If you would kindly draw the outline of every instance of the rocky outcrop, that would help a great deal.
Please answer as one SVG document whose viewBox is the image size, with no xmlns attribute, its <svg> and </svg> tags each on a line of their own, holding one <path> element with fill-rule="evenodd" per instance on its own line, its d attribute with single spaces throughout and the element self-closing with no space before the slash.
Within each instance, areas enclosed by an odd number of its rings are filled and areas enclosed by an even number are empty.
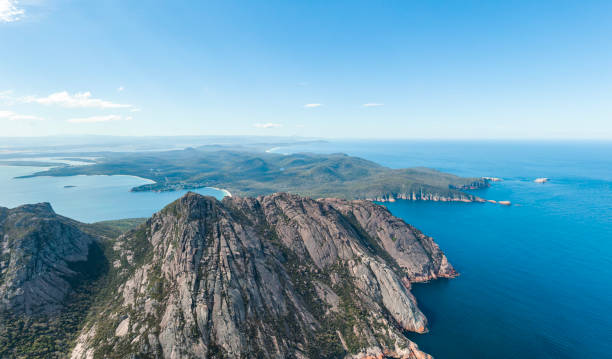
<svg viewBox="0 0 612 359">
<path fill-rule="evenodd" d="M 80 280 L 93 274 L 87 266 L 80 265 L 88 262 L 88 254 L 95 241 L 93 237 L 81 231 L 76 222 L 57 215 L 47 202 L 33 205 L 25 205 L 12 209 L 0 208 L 0 312 L 17 315 L 51 314 L 62 308 L 66 297 Z"/>
<path fill-rule="evenodd" d="M 335 199 L 325 199 L 346 216 L 354 217 L 362 228 L 373 238 L 378 238 L 384 249 L 403 270 L 410 282 L 421 282 L 439 278 L 451 278 L 458 275 L 436 243 L 417 229 L 392 215 L 386 208 L 367 201 L 343 201 Z"/>
<path fill-rule="evenodd" d="M 486 178 L 480 178 L 464 184 L 454 186 L 449 184 L 446 188 L 442 189 L 442 185 L 437 186 L 423 185 L 401 186 L 395 189 L 389 188 L 382 190 L 377 193 L 373 193 L 357 195 L 356 198 L 380 202 L 394 202 L 397 200 L 422 201 L 459 202 L 485 202 L 485 200 L 477 196 L 464 192 L 466 190 L 470 190 L 486 188 L 490 186 L 490 181 Z"/>
<path fill-rule="evenodd" d="M 372 198 L 368 198 L 368 200 L 380 202 L 394 202 L 397 200 L 423 201 L 446 202 L 484 202 L 485 200 L 479 197 L 461 192 L 456 192 L 451 194 L 447 194 L 426 192 L 413 192 L 409 193 L 392 193 Z"/>
<path fill-rule="evenodd" d="M 109 292 L 114 293 L 84 327 L 72 353 L 73 359 L 97 357 L 118 358 L 127 356 L 157 358 L 257 357 L 276 358 L 365 357 L 430 358 L 404 335 L 404 331 L 423 332 L 427 331 L 427 321 L 409 290 L 410 283 L 457 275 L 433 240 L 389 213 L 385 208 L 367 201 L 347 201 L 335 199 L 315 200 L 287 194 L 277 194 L 254 198 L 227 197 L 222 201 L 189 193 L 156 214 L 138 229 L 123 236 L 114 242 L 113 277 L 108 280 L 118 286 Z"/>
</svg>

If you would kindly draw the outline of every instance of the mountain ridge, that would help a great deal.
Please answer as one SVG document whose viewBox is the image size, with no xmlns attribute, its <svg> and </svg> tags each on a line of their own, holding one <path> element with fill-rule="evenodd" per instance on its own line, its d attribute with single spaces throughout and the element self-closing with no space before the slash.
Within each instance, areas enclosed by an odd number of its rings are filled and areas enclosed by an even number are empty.
<svg viewBox="0 0 612 359">
<path fill-rule="evenodd" d="M 352 202 L 330 199 L 314 200 L 284 193 L 254 198 L 226 198 L 222 201 L 190 193 L 157 213 L 136 231 L 124 235 L 116 246 L 147 238 L 151 246 L 146 254 L 136 255 L 132 249 L 118 248 L 122 272 L 131 273 L 121 276 L 119 292 L 94 318 L 100 318 L 84 326 L 71 358 L 86 358 L 101 355 L 111 357 L 133 353 L 154 358 L 185 357 L 349 357 L 362 358 L 370 355 L 403 358 L 429 358 L 404 336 L 403 331 L 426 332 L 427 321 L 409 291 L 409 283 L 457 275 L 433 240 L 392 217 L 386 209 L 367 201 Z M 383 227 L 376 239 L 371 237 L 376 223 Z M 384 246 L 397 248 L 393 256 L 384 250 Z M 363 212 L 350 218 L 357 208 Z"/>
<path fill-rule="evenodd" d="M 483 200 L 463 190 L 488 187 L 488 181 L 481 178 L 465 178 L 423 167 L 396 169 L 389 168 L 365 159 L 344 154 L 324 154 L 301 153 L 286 155 L 271 153 L 241 152 L 226 150 L 217 151 L 189 148 L 184 150 L 157 152 L 113 153 L 101 153 L 94 164 L 75 166 L 60 166 L 22 177 L 89 175 L 130 175 L 150 179 L 153 183 L 134 187 L 131 191 L 167 191 L 208 187 L 217 187 L 226 189 L 234 195 L 243 196 L 267 195 L 278 192 L 287 192 L 315 198 L 332 197 L 346 199 L 363 199 L 386 201 L 398 199 L 415 200 L 433 200 L 473 202 Z"/>
<path fill-rule="evenodd" d="M 0 218 L 12 218 L 11 226 L 1 225 L 4 240 L 17 243 L 31 233 L 47 229 L 40 221 L 57 221 L 70 228 L 61 232 L 49 231 L 34 255 L 13 260 L 11 265 L 24 267 L 48 251 L 64 254 L 72 260 L 57 259 L 72 271 L 91 272 L 96 263 L 106 263 L 105 272 L 79 283 L 70 281 L 63 302 L 40 303 L 44 308 L 36 313 L 24 311 L 17 305 L 7 308 L 16 322 L 0 323 L 0 354 L 13 357 L 70 357 L 75 359 L 112 358 L 210 358 L 233 357 L 310 358 L 431 358 L 407 338 L 406 332 L 427 332 L 427 321 L 410 290 L 411 283 L 453 277 L 458 274 L 433 240 L 391 214 L 386 208 L 366 200 L 349 201 L 331 198 L 312 199 L 285 193 L 254 197 L 226 197 L 221 201 L 190 192 L 147 219 L 115 223 L 116 227 L 139 226 L 115 238 L 107 224 L 86 225 L 57 215 L 47 203 L 10 209 L 0 208 Z M 15 236 L 15 223 L 29 224 L 28 230 Z M 71 257 L 67 248 L 81 248 L 79 255 Z M 79 246 L 70 242 L 73 233 L 79 233 Z M 100 249 L 92 252 L 92 243 Z"/>
</svg>

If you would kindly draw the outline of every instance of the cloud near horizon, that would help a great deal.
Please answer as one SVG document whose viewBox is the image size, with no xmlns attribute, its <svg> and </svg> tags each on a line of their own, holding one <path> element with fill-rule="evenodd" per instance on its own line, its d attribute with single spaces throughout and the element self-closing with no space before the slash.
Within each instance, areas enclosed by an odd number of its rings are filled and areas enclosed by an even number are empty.
<svg viewBox="0 0 612 359">
<path fill-rule="evenodd" d="M 304 107 L 307 108 L 314 108 L 323 106 L 323 104 L 317 103 L 313 103 L 309 104 L 305 104 Z"/>
<path fill-rule="evenodd" d="M 113 121 L 127 121 L 132 120 L 132 117 L 128 116 L 129 117 L 125 117 L 118 115 L 106 115 L 102 116 L 95 116 L 83 118 L 76 118 L 68 119 L 67 122 L 72 123 L 97 123 Z"/>
<path fill-rule="evenodd" d="M 20 99 L 23 103 L 36 103 L 44 105 L 56 105 L 68 108 L 100 108 L 104 109 L 115 108 L 130 108 L 134 106 L 127 104 L 120 104 L 100 99 L 92 98 L 92 95 L 90 91 L 71 94 L 66 91 L 59 92 L 53 93 L 48 96 L 44 97 L 27 96 Z"/>
<path fill-rule="evenodd" d="M 253 127 L 260 128 L 268 129 L 271 128 L 278 128 L 282 127 L 282 124 L 274 123 L 258 123 L 253 125 L 255 126 Z"/>
<path fill-rule="evenodd" d="M 18 7 L 18 1 L 14 0 L 0 0 L 0 22 L 14 22 L 20 20 L 26 12 L 24 10 Z"/>
<path fill-rule="evenodd" d="M 11 121 L 28 120 L 38 120 L 36 121 L 44 120 L 43 118 L 36 116 L 19 114 L 12 111 L 2 110 L 0 110 L 0 119 L 7 119 Z"/>
<path fill-rule="evenodd" d="M 384 104 L 380 103 L 366 103 L 361 106 L 366 107 L 377 107 L 384 106 Z"/>
</svg>

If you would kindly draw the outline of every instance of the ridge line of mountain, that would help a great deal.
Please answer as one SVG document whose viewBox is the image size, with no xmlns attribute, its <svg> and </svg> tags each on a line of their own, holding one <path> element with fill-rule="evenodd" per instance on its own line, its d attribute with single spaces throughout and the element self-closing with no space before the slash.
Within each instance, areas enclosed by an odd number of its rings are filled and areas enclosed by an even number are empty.
<svg viewBox="0 0 612 359">
<path fill-rule="evenodd" d="M 431 358 L 406 337 L 405 331 L 426 332 L 427 322 L 410 291 L 410 283 L 457 276 L 456 272 L 432 239 L 391 214 L 386 208 L 366 200 L 349 201 L 332 198 L 311 199 L 285 193 L 254 197 L 226 197 L 221 201 L 189 192 L 135 228 L 114 239 L 109 224 L 86 225 L 55 214 L 49 204 L 27 205 L 12 209 L 0 208 L 0 238 L 3 248 L 10 248 L 10 257 L 0 260 L 3 311 L 11 313 L 12 321 L 0 321 L 0 355 L 7 356 L 47 357 L 70 351 L 72 358 L 121 358 L 127 356 L 158 358 L 218 357 L 294 357 L 298 358 L 341 357 L 363 358 L 378 356 L 401 358 Z M 41 288 L 61 288 L 61 295 L 40 296 Z M 39 271 L 27 270 L 34 263 L 48 263 Z"/>
<path fill-rule="evenodd" d="M 236 196 L 251 196 L 266 195 L 278 192 L 286 192 L 314 198 L 329 197 L 348 199 L 367 199 L 384 201 L 397 199 L 416 200 L 438 200 L 472 202 L 482 202 L 482 199 L 464 190 L 489 187 L 489 180 L 481 178 L 465 178 L 423 167 L 399 169 L 392 169 L 362 158 L 340 154 L 324 154 L 301 153 L 286 155 L 271 153 L 224 151 L 210 151 L 190 148 L 184 150 L 159 152 L 103 153 L 91 165 L 61 166 L 21 177 L 88 175 L 130 175 L 148 179 L 155 182 L 132 188 L 132 191 L 167 191 L 211 187 L 224 188 Z"/>
</svg>

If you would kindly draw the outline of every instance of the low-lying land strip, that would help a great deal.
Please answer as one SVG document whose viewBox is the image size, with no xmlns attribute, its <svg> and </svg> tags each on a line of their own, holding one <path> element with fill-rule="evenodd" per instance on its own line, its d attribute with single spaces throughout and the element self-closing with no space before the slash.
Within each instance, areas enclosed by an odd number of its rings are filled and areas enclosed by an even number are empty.
<svg viewBox="0 0 612 359">
<path fill-rule="evenodd" d="M 488 181 L 481 178 L 465 178 L 427 168 L 392 169 L 364 159 L 343 154 L 297 154 L 285 155 L 270 153 L 227 151 L 214 151 L 190 148 L 184 150 L 158 152 L 102 153 L 93 164 L 87 165 L 56 167 L 27 176 L 118 175 L 131 175 L 150 179 L 156 182 L 136 187 L 131 191 L 167 191 L 208 187 L 223 188 L 237 196 L 255 196 L 281 192 L 288 192 L 316 198 L 329 197 L 348 199 L 366 199 L 380 201 L 392 201 L 396 199 L 445 201 L 483 201 L 462 190 L 488 187 Z"/>
</svg>

